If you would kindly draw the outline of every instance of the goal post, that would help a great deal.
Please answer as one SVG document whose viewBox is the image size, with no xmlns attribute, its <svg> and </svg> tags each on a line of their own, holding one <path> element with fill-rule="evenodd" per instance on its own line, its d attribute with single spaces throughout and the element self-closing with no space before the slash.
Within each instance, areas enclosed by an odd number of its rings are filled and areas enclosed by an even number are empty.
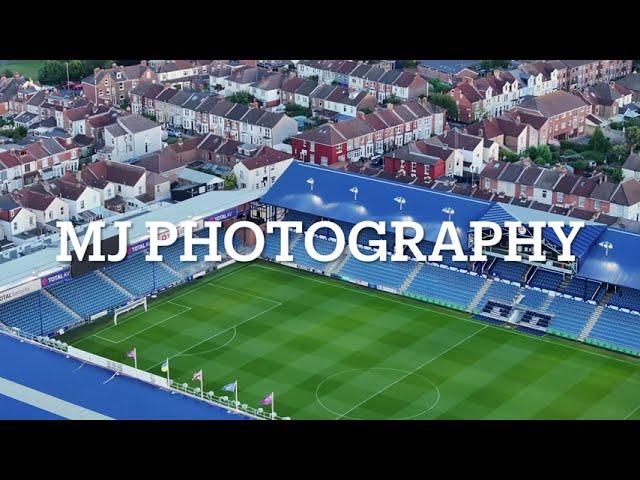
<svg viewBox="0 0 640 480">
<path fill-rule="evenodd" d="M 136 300 L 124 306 L 115 309 L 113 318 L 114 320 L 114 325 L 117 325 L 118 317 L 125 313 L 135 309 L 143 305 L 145 313 L 148 309 L 147 304 L 147 297 L 141 298 L 143 299 Z"/>
</svg>

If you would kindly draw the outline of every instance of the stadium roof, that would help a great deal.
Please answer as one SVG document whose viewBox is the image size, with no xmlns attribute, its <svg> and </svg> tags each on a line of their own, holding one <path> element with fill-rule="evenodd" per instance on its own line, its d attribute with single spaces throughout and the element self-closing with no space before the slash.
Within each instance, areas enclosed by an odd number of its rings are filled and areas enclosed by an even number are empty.
<svg viewBox="0 0 640 480">
<path fill-rule="evenodd" d="M 422 188 L 373 177 L 339 171 L 294 161 L 262 199 L 266 203 L 323 217 L 351 223 L 367 220 L 379 221 L 412 220 L 424 225 L 426 240 L 435 241 L 441 222 L 447 218 L 442 209 L 450 205 L 456 211 L 453 219 L 462 241 L 465 243 L 470 221 L 481 220 L 500 222 L 518 220 L 524 223 L 532 221 L 569 221 L 573 218 L 509 204 L 500 204 Z M 579 233 L 573 244 L 573 252 L 579 259 L 579 276 L 618 285 L 640 289 L 640 262 L 636 261 L 640 240 L 640 235 L 608 227 L 601 223 L 586 221 L 586 226 Z M 542 234 L 551 243 L 558 245 L 559 241 L 553 230 L 549 229 Z M 605 259 L 603 247 L 597 245 L 603 241 L 610 241 L 614 246 Z M 402 197 L 406 200 L 401 213 L 394 197 Z M 354 186 L 358 189 L 357 202 L 351 190 Z M 307 181 L 313 177 L 313 192 Z"/>
<path fill-rule="evenodd" d="M 133 243 L 148 236 L 146 222 L 151 221 L 167 221 L 176 223 L 191 217 L 195 219 L 215 214 L 245 203 L 258 199 L 265 193 L 266 189 L 254 190 L 218 191 L 209 192 L 181 202 L 165 206 L 144 214 L 139 215 L 132 219 L 132 225 L 129 231 L 129 243 Z M 27 278 L 48 275 L 69 265 L 55 261 L 59 252 L 59 246 L 54 246 L 2 263 L 2 274 L 0 280 L 0 289 L 16 285 Z M 118 232 L 112 225 L 103 230 L 102 238 L 109 238 Z"/>
<path fill-rule="evenodd" d="M 636 289 L 640 289 L 640 264 L 638 260 L 638 248 L 640 244 L 640 235 L 616 229 L 607 228 L 597 240 L 597 242 L 590 251 L 578 272 L 579 276 L 591 279 Z M 613 247 L 605 256 L 605 249 L 598 244 L 609 241 Z"/>
<path fill-rule="evenodd" d="M 355 223 L 366 220 L 375 221 L 414 221 L 422 225 L 425 230 L 425 238 L 429 241 L 435 241 L 442 221 L 447 219 L 447 215 L 441 211 L 448 206 L 456 210 L 452 218 L 461 240 L 465 246 L 470 221 L 479 219 L 491 206 L 490 202 L 398 183 L 398 182 L 338 171 L 294 161 L 262 199 L 264 203 L 297 210 L 323 217 L 350 223 Z M 401 208 L 394 199 L 401 196 L 406 202 Z M 313 192 L 307 181 L 310 177 L 314 179 Z M 353 187 L 358 188 L 357 201 L 354 201 Z"/>
<path fill-rule="evenodd" d="M 529 208 L 522 207 L 510 204 L 496 203 L 484 214 L 481 220 L 486 221 L 492 221 L 501 224 L 506 221 L 519 221 L 523 223 L 528 223 L 534 221 L 555 221 L 566 222 L 571 220 L 571 218 L 564 216 Z M 606 229 L 606 225 L 590 221 L 585 221 L 585 227 L 580 230 L 573 242 L 572 247 L 572 253 L 582 262 L 585 256 L 590 250 L 595 241 L 602 233 Z M 561 242 L 551 227 L 543 229 L 543 237 L 552 244 L 561 247 Z M 570 227 L 562 228 L 566 235 L 571 231 Z"/>
<path fill-rule="evenodd" d="M 239 205 L 253 201 L 261 197 L 268 189 L 250 190 L 213 191 L 140 215 L 133 221 L 129 233 L 129 243 L 136 242 L 148 236 L 147 222 L 164 221 L 176 223 L 183 220 L 203 218 L 232 208 Z M 110 225 L 103 230 L 102 239 L 109 238 L 117 234 L 118 230 Z"/>
</svg>

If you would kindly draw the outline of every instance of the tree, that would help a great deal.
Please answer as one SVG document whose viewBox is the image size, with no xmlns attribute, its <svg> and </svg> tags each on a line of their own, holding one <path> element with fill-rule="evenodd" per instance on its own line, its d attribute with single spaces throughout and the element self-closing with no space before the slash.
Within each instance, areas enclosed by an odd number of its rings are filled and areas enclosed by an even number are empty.
<svg viewBox="0 0 640 480">
<path fill-rule="evenodd" d="M 232 190 L 237 188 L 237 179 L 236 175 L 232 172 L 229 172 L 223 175 L 224 185 L 226 190 Z"/>
<path fill-rule="evenodd" d="M 244 91 L 240 91 L 242 92 L 237 92 L 227 97 L 227 100 L 231 102 L 240 104 L 247 105 L 251 103 L 255 100 L 255 97 Z"/>
<path fill-rule="evenodd" d="M 288 116 L 293 117 L 300 116 L 311 117 L 311 111 L 310 109 L 292 102 L 290 102 L 285 105 L 285 112 Z"/>
<path fill-rule="evenodd" d="M 450 96 L 445 94 L 439 93 L 434 93 L 429 96 L 429 101 L 433 104 L 439 106 L 443 108 L 447 111 L 447 117 L 451 119 L 457 120 L 459 114 L 457 105 L 454 99 Z"/>
<path fill-rule="evenodd" d="M 486 70 L 503 69 L 508 69 L 511 65 L 511 61 L 507 60 L 482 60 L 479 65 L 481 69 Z"/>
<path fill-rule="evenodd" d="M 629 154 L 629 152 L 626 145 L 614 145 L 611 149 L 612 163 L 618 164 L 624 162 Z"/>
<path fill-rule="evenodd" d="M 363 114 L 367 115 L 368 114 L 373 113 L 373 109 L 369 108 L 370 107 L 365 107 L 360 110 Z"/>
<path fill-rule="evenodd" d="M 588 143 L 589 150 L 600 152 L 606 154 L 610 150 L 611 146 L 610 140 L 605 136 L 600 127 L 596 127 L 595 131 L 593 135 L 590 139 Z"/>
<path fill-rule="evenodd" d="M 417 67 L 418 63 L 419 63 L 418 60 L 398 60 L 397 62 L 400 66 L 402 68 L 413 68 Z"/>
<path fill-rule="evenodd" d="M 41 83 L 50 85 L 59 84 L 66 80 L 66 67 L 60 61 L 54 60 L 45 61 L 39 71 L 39 79 Z"/>
<path fill-rule="evenodd" d="M 621 168 L 603 168 L 602 171 L 607 174 L 610 180 L 615 183 L 619 183 L 624 179 L 624 175 Z"/>
<path fill-rule="evenodd" d="M 631 126 L 626 129 L 625 136 L 628 147 L 631 152 L 635 151 L 635 149 L 640 142 L 640 128 L 635 126 Z"/>
<path fill-rule="evenodd" d="M 8 77 L 8 78 L 13 77 L 14 74 L 13 73 L 10 69 L 4 69 L 0 75 L 2 75 Z"/>
<path fill-rule="evenodd" d="M 392 104 L 394 105 L 398 105 L 402 103 L 402 100 L 395 95 L 392 94 L 384 99 L 383 101 L 383 105 Z"/>
<path fill-rule="evenodd" d="M 582 159 L 571 162 L 570 165 L 576 170 L 581 171 L 585 171 L 588 167 L 588 163 L 585 159 Z"/>
<path fill-rule="evenodd" d="M 451 90 L 452 86 L 445 82 L 441 81 L 442 80 L 435 78 L 431 78 L 433 79 L 429 79 L 430 89 L 432 92 L 437 93 L 446 93 Z"/>
<path fill-rule="evenodd" d="M 544 144 L 537 147 L 537 154 L 535 159 L 531 159 L 535 161 L 535 163 L 544 165 L 551 163 L 553 159 L 553 155 L 548 145 Z"/>
</svg>

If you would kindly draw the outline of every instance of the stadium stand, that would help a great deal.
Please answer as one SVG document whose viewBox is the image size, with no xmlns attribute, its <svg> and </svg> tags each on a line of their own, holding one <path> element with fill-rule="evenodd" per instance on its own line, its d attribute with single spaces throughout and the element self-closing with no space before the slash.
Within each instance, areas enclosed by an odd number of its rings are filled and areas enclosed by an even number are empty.
<svg viewBox="0 0 640 480">
<path fill-rule="evenodd" d="M 593 343 L 599 342 L 605 346 L 616 346 L 625 348 L 631 350 L 637 354 L 640 350 L 640 316 L 631 314 L 610 308 L 605 308 L 587 338 Z"/>
<path fill-rule="evenodd" d="M 550 327 L 553 331 L 558 332 L 575 339 L 583 329 L 586 323 L 595 310 L 596 306 L 588 303 L 561 296 L 556 296 L 549 305 L 548 309 L 554 316 L 550 323 Z"/>
<path fill-rule="evenodd" d="M 598 289 L 600 285 L 599 283 L 580 278 L 573 277 L 565 288 L 560 287 L 559 291 L 566 294 L 588 300 L 592 299 Z"/>
<path fill-rule="evenodd" d="M 327 263 L 318 261 L 309 256 L 304 245 L 303 235 L 292 233 L 291 240 L 293 247 L 292 254 L 294 257 L 294 262 L 299 265 L 319 271 L 323 272 L 326 267 Z M 335 243 L 329 240 L 316 237 L 314 237 L 314 245 L 319 254 L 324 254 L 332 253 L 335 248 Z"/>
<path fill-rule="evenodd" d="M 619 287 L 612 295 L 610 300 L 608 304 L 623 308 L 635 311 L 640 312 L 640 291 L 623 287 Z"/>
<path fill-rule="evenodd" d="M 145 259 L 145 253 L 140 253 L 130 257 L 125 261 L 108 265 L 104 269 L 104 273 L 132 294 L 139 297 L 164 288 L 181 280 L 181 277 L 172 271 L 162 262 L 147 262 Z"/>
<path fill-rule="evenodd" d="M 563 280 L 562 274 L 539 268 L 535 272 L 529 283 L 530 286 L 548 290 L 557 291 L 559 288 Z"/>
<path fill-rule="evenodd" d="M 125 303 L 129 300 L 129 296 L 103 278 L 96 272 L 92 272 L 82 276 L 50 286 L 47 290 L 59 300 L 82 317 L 87 318 L 103 311 L 108 310 Z M 122 262 L 121 265 L 124 265 L 128 262 Z"/>
<path fill-rule="evenodd" d="M 499 257 L 494 263 L 490 273 L 499 278 L 516 282 L 523 282 L 525 273 L 531 268 L 531 266 L 523 263 L 511 262 L 506 262 Z"/>
<path fill-rule="evenodd" d="M 60 329 L 76 322 L 78 320 L 61 306 L 45 294 L 39 291 L 29 294 L 7 303 L 0 305 L 0 318 L 7 326 L 17 328 L 25 332 L 35 335 L 40 335 Z"/>
<path fill-rule="evenodd" d="M 407 277 L 412 269 L 416 266 L 416 262 L 393 262 L 389 261 L 383 262 L 378 261 L 367 263 L 356 260 L 354 256 L 350 256 L 337 274 L 348 278 L 360 280 L 376 286 L 379 285 L 391 288 L 399 288 Z M 366 255 L 371 255 L 372 252 L 360 247 L 359 250 Z"/>
<path fill-rule="evenodd" d="M 466 309 L 471 302 L 478 291 L 484 285 L 485 279 L 480 276 L 462 273 L 446 268 L 439 267 L 429 264 L 425 264 L 408 287 L 406 291 L 407 293 L 434 301 L 450 304 L 460 309 Z"/>
</svg>

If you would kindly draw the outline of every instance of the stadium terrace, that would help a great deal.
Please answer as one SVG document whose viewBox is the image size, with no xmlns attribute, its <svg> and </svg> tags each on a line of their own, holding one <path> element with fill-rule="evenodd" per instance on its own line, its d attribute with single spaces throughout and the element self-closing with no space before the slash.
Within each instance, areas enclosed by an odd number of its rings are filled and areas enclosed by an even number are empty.
<svg viewBox="0 0 640 480">
<path fill-rule="evenodd" d="M 304 245 L 308 255 L 319 262 L 330 262 L 340 258 L 346 246 L 353 257 L 362 262 L 385 261 L 408 261 L 412 259 L 424 262 L 443 262 L 442 252 L 453 251 L 453 261 L 486 262 L 485 249 L 500 244 L 503 240 L 503 229 L 505 229 L 507 254 L 503 259 L 508 262 L 520 262 L 523 258 L 521 254 L 527 246 L 528 260 L 544 262 L 548 259 L 543 251 L 543 232 L 549 228 L 558 238 L 562 250 L 556 258 L 561 262 L 573 262 L 577 258 L 570 252 L 572 244 L 585 222 L 535 221 L 524 224 L 519 221 L 507 221 L 500 224 L 489 221 L 471 221 L 467 232 L 469 244 L 473 246 L 473 255 L 465 254 L 459 230 L 453 221 L 443 221 L 438 231 L 432 252 L 426 256 L 417 246 L 426 237 L 423 225 L 413 221 L 360 221 L 346 235 L 338 223 L 326 220 L 313 223 L 304 233 Z M 195 262 L 203 260 L 193 253 L 195 245 L 208 245 L 208 254 L 203 257 L 205 261 L 221 261 L 221 251 L 218 245 L 218 234 L 224 225 L 219 221 L 203 221 L 181 221 L 178 226 L 166 221 L 147 222 L 149 237 L 149 253 L 145 256 L 146 261 L 163 262 L 160 248 L 172 246 L 182 236 L 184 240 L 184 251 L 179 259 L 185 262 Z M 57 261 L 72 261 L 69 243 L 73 246 L 77 259 L 95 262 L 117 262 L 123 260 L 128 252 L 128 232 L 131 227 L 131 221 L 115 222 L 118 233 L 118 251 L 105 256 L 101 250 L 101 231 L 105 226 L 104 222 L 98 221 L 91 224 L 81 244 L 71 222 L 57 222 L 61 232 L 60 254 Z M 262 255 L 265 245 L 265 232 L 258 224 L 248 221 L 238 221 L 226 230 L 223 237 L 224 249 L 233 260 L 244 262 L 254 261 Z M 296 259 L 289 252 L 291 229 L 296 233 L 303 233 L 303 221 L 267 221 L 266 226 L 267 234 L 280 233 L 280 251 L 274 260 L 281 262 L 292 262 Z M 393 254 L 388 257 L 388 247 L 386 239 L 369 240 L 367 245 L 371 250 L 365 253 L 360 248 L 359 235 L 369 229 L 382 236 L 391 234 L 394 240 Z M 239 253 L 234 246 L 234 235 L 245 228 L 254 248 L 248 253 Z M 330 232 L 334 248 L 329 252 L 319 252 L 314 245 L 314 237 Z M 205 228 L 209 233 L 205 236 L 198 236 L 194 233 Z M 92 242 L 96 246 L 88 256 L 89 246 Z"/>
</svg>

